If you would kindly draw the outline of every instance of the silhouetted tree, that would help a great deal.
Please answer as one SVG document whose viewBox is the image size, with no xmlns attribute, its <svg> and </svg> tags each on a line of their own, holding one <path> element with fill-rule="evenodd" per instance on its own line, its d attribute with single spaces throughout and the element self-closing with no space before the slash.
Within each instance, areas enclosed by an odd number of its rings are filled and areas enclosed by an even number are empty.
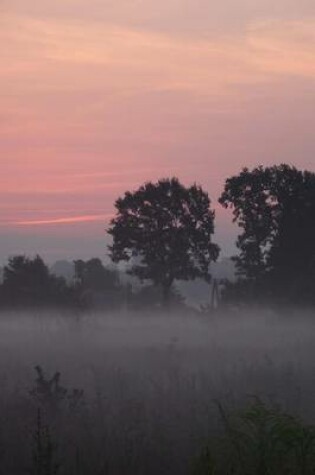
<svg viewBox="0 0 315 475">
<path fill-rule="evenodd" d="M 111 306 L 119 301 L 118 292 L 121 290 L 118 272 L 112 269 L 107 269 L 99 258 L 93 258 L 87 261 L 79 260 L 74 261 L 75 287 L 81 303 L 89 306 L 97 303 L 111 305 Z"/>
<path fill-rule="evenodd" d="M 168 303 L 171 286 L 175 280 L 190 280 L 198 277 L 210 280 L 209 266 L 211 262 L 216 260 L 219 254 L 219 247 L 211 241 L 214 230 L 214 212 L 210 208 L 210 200 L 208 194 L 204 192 L 200 186 L 194 185 L 187 188 L 180 183 L 176 178 L 160 180 L 156 183 L 146 183 L 133 193 L 127 191 L 124 196 L 116 201 L 117 216 L 112 220 L 108 231 L 113 239 L 113 245 L 109 247 L 111 259 L 115 262 L 132 260 L 133 264 L 129 272 L 138 277 L 141 281 L 149 279 L 163 290 L 164 302 Z"/>
<path fill-rule="evenodd" d="M 261 166 L 250 171 L 245 167 L 238 176 L 230 177 L 226 182 L 224 191 L 219 201 L 224 207 L 233 209 L 234 220 L 242 230 L 237 240 L 237 244 L 240 254 L 234 258 L 239 275 L 249 282 L 254 292 L 266 291 L 265 295 L 274 296 L 283 299 L 305 300 L 310 298 L 314 294 L 315 264 L 315 174 L 307 171 L 300 171 L 293 167 L 284 164 L 265 168 Z"/>
<path fill-rule="evenodd" d="M 64 279 L 50 274 L 49 269 L 39 255 L 32 259 L 22 255 L 18 255 L 10 258 L 3 271 L 3 283 L 1 287 L 1 301 L 6 305 L 12 306 L 27 305 L 56 305 L 68 303 L 70 300 L 70 292 Z"/>
</svg>

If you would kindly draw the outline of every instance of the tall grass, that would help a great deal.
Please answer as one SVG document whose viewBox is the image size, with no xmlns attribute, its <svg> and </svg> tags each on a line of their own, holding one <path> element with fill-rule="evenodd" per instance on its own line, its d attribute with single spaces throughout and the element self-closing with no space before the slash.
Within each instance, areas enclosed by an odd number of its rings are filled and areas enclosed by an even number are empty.
<svg viewBox="0 0 315 475">
<path fill-rule="evenodd" d="M 0 473 L 7 475 L 36 474 L 79 475 L 188 475 L 307 474 L 314 473 L 314 428 L 315 414 L 313 396 L 315 388 L 314 370 L 315 352 L 314 348 L 315 326 L 308 318 L 283 321 L 269 315 L 241 318 L 227 317 L 221 320 L 192 319 L 166 316 L 160 318 L 120 316 L 107 320 L 101 316 L 87 315 L 78 320 L 60 315 L 39 315 L 35 317 L 20 314 L 0 320 Z"/>
</svg>

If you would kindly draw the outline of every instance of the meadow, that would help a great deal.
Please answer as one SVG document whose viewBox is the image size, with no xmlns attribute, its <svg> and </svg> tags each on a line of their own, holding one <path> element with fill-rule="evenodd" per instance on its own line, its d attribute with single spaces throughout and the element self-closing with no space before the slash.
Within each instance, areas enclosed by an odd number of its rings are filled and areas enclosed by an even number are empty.
<svg viewBox="0 0 315 475">
<path fill-rule="evenodd" d="M 192 315 L 116 313 L 110 316 L 99 313 L 74 314 L 70 312 L 39 311 L 1 314 L 0 323 L 0 474 L 9 475 L 34 474 L 39 475 L 175 475 L 188 474 L 205 475 L 308 474 L 315 473 L 315 402 L 315 322 L 311 312 L 301 311 L 276 313 L 270 310 L 254 309 L 235 312 Z"/>
</svg>

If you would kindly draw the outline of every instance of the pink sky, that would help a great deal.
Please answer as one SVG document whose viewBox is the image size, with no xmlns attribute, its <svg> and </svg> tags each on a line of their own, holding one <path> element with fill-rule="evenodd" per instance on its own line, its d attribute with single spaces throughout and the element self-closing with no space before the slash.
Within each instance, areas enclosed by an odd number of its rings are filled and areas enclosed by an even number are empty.
<svg viewBox="0 0 315 475">
<path fill-rule="evenodd" d="M 113 201 L 127 189 L 134 189 L 144 181 L 177 174 L 185 183 L 199 182 L 209 193 L 217 210 L 217 238 L 225 254 L 232 253 L 235 230 L 230 223 L 230 216 L 215 204 L 226 177 L 239 171 L 241 167 L 286 162 L 302 168 L 315 169 L 315 0 L 222 0 L 216 3 L 205 0 L 22 0 L 2 0 L 0 4 L 1 84 L 0 135 L 0 262 L 10 254 L 39 252 L 49 259 L 98 256 L 105 257 L 106 249 L 104 228 L 113 211 Z"/>
</svg>

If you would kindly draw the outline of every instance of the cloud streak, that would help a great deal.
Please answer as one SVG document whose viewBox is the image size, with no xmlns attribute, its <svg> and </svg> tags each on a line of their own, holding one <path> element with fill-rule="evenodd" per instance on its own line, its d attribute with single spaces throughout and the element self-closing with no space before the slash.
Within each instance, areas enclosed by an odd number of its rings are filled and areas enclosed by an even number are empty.
<svg viewBox="0 0 315 475">
<path fill-rule="evenodd" d="M 13 225 L 20 226 L 35 226 L 58 225 L 67 225 L 74 224 L 95 222 L 107 220 L 113 217 L 113 214 L 103 214 L 101 215 L 89 215 L 70 217 L 66 217 L 50 219 L 29 220 L 21 221 L 17 221 L 12 223 Z"/>
<path fill-rule="evenodd" d="M 99 90 L 106 94 L 106 90 L 113 94 L 127 97 L 140 91 L 185 90 L 197 94 L 217 94 L 234 84 L 250 84 L 270 79 L 270 75 L 289 74 L 314 77 L 315 44 L 314 40 L 315 18 L 302 21 L 266 21 L 249 24 L 246 30 L 234 36 L 222 35 L 217 38 L 192 38 L 100 24 L 96 22 L 90 24 L 60 21 L 34 19 L 30 17 L 8 16 L 0 35 L 2 43 L 8 45 L 6 61 L 1 69 L 3 78 L 8 81 L 6 87 L 10 89 L 10 77 L 15 76 L 14 89 L 20 93 L 34 91 L 40 92 L 83 91 Z M 23 74 L 20 81 L 16 77 L 17 73 Z M 34 77 L 46 79 L 34 82 Z"/>
</svg>

